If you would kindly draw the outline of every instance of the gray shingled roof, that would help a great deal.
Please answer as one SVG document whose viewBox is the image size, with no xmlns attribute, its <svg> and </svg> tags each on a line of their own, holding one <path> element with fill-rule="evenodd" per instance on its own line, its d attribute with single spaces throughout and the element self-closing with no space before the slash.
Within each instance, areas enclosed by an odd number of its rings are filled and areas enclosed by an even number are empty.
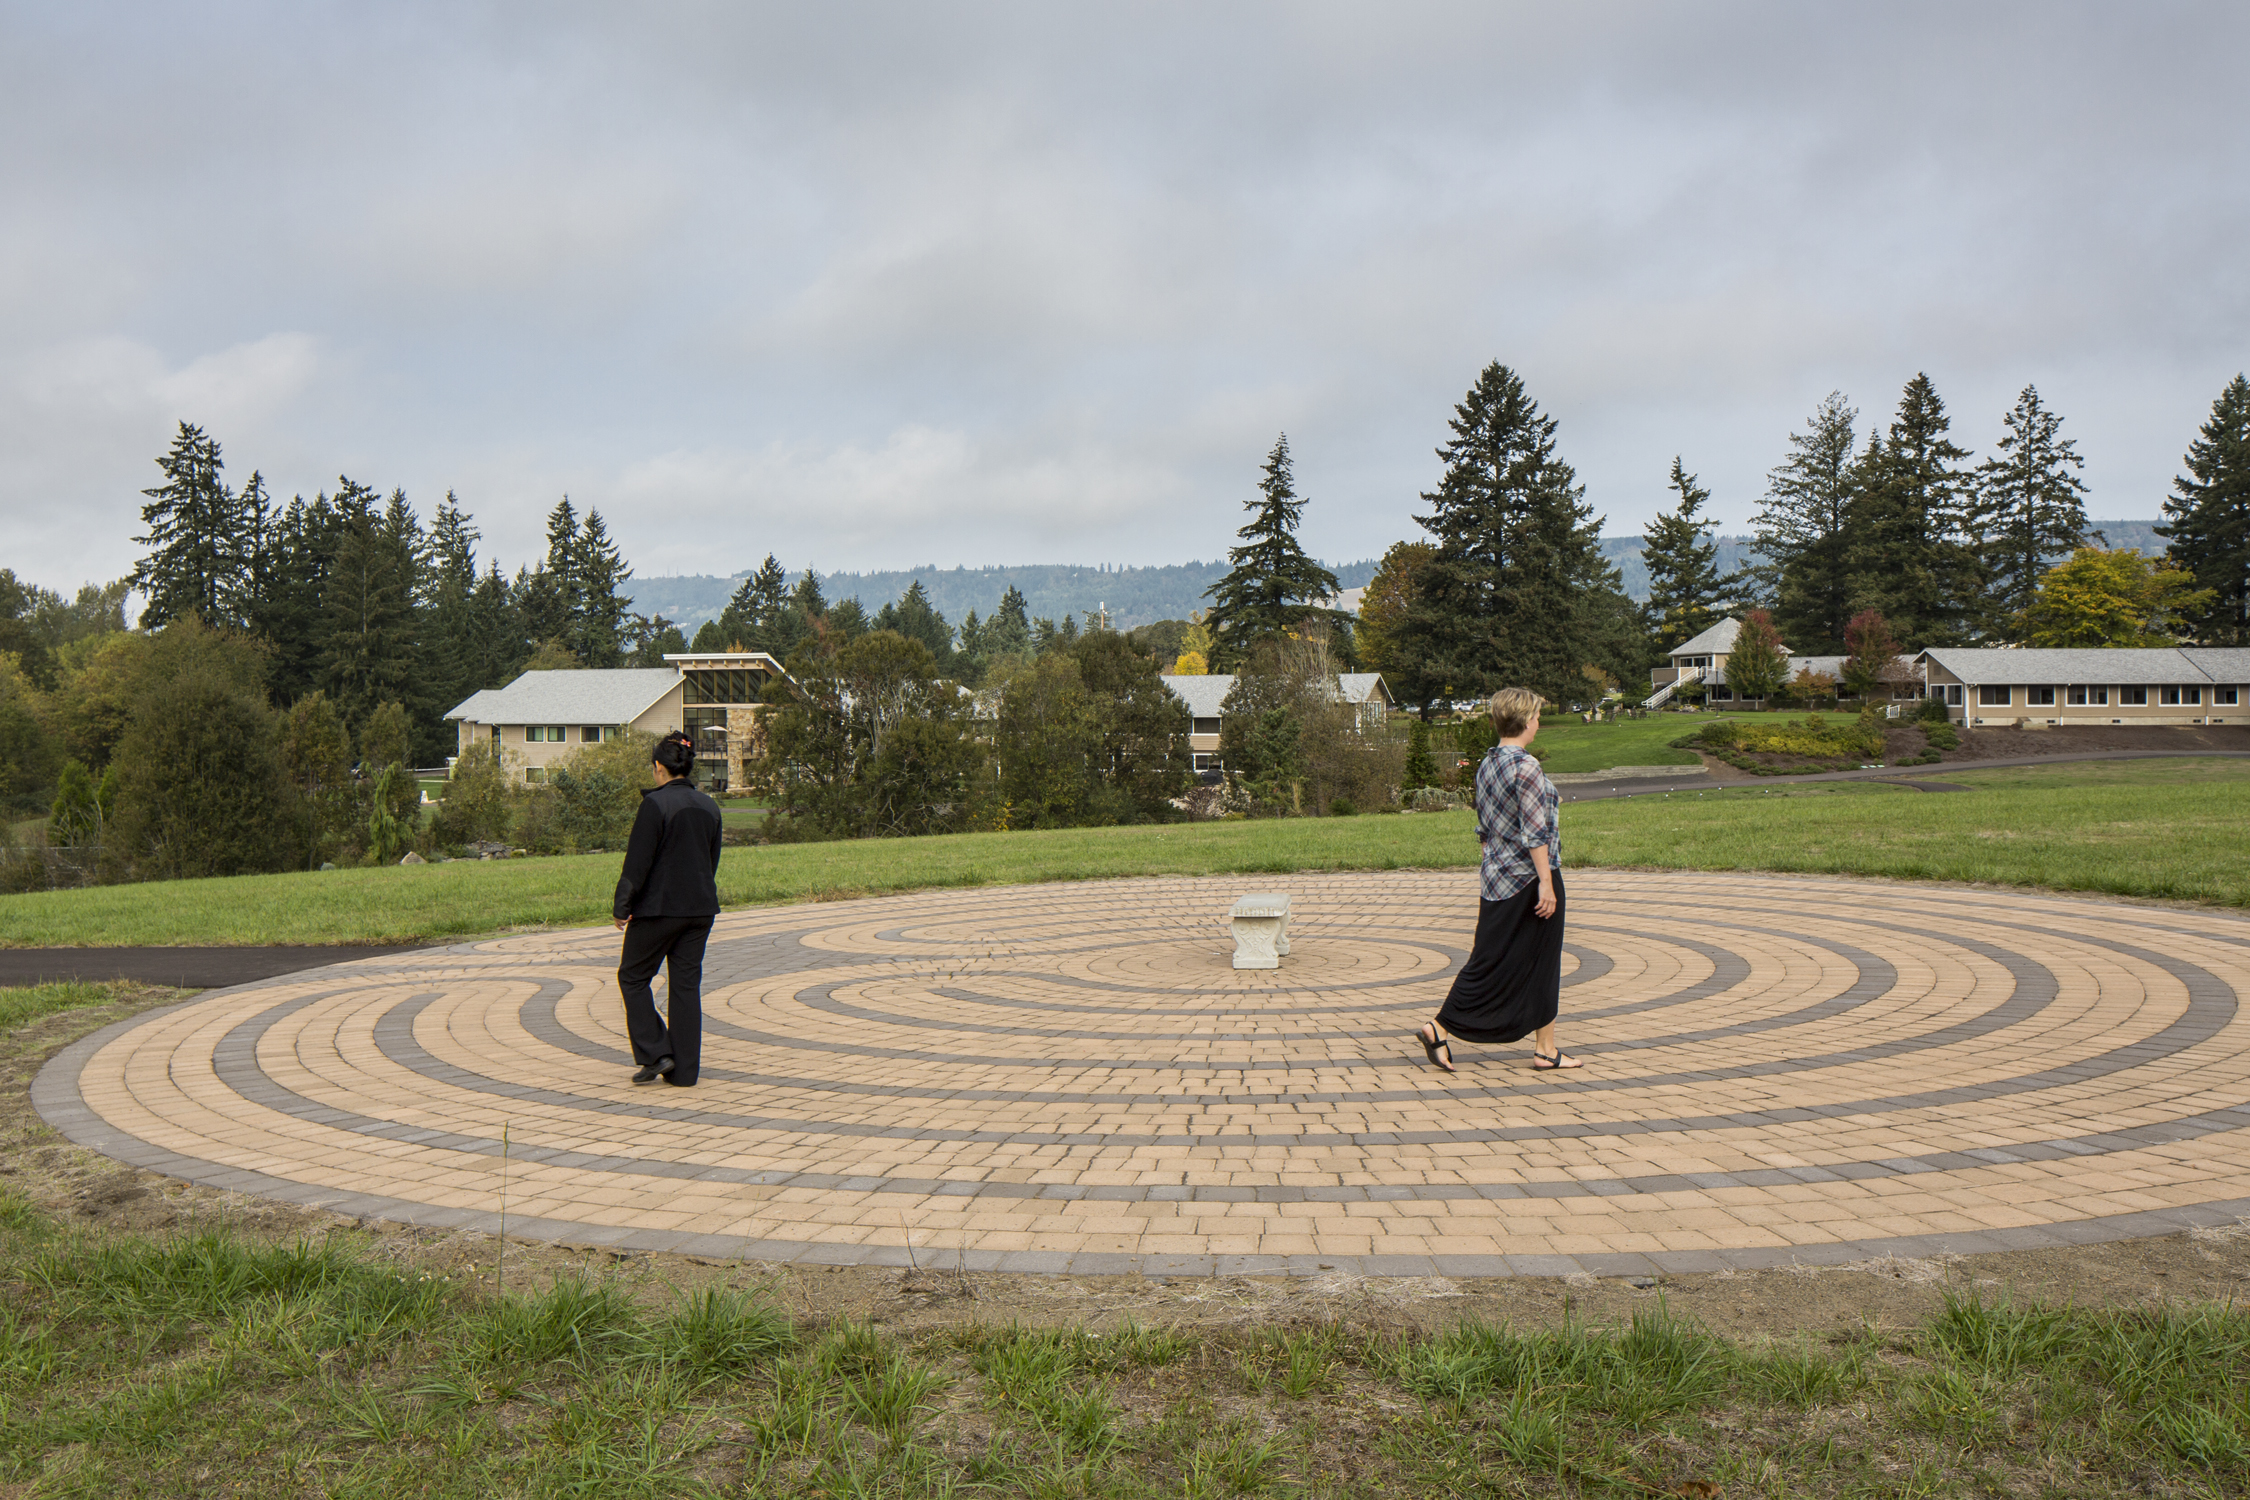
<svg viewBox="0 0 2250 1500">
<path fill-rule="evenodd" d="M 487 724 L 619 725 L 629 723 L 654 704 L 682 680 L 678 672 L 669 668 L 585 669 L 525 672 L 504 688 L 482 690 L 448 712 L 445 718 Z"/>
<path fill-rule="evenodd" d="M 1232 674 L 1184 675 L 1163 675 L 1160 680 L 1187 705 L 1193 718 L 1217 718 L 1220 714 L 1220 704 L 1236 680 Z"/>
<path fill-rule="evenodd" d="M 2200 669 L 2215 683 L 2233 685 L 2250 685 L 2250 648 L 2180 648 L 2180 654 Z"/>
<path fill-rule="evenodd" d="M 1920 654 L 1972 685 L 2132 685 L 2199 684 L 2233 679 L 2210 676 L 2195 657 L 2250 658 L 2250 651 L 2209 650 L 2190 653 L 2176 648 L 2009 649 L 1933 647 Z"/>
<path fill-rule="evenodd" d="M 1741 622 L 1732 616 L 1713 625 L 1683 644 L 1671 648 L 1668 655 L 1705 655 L 1729 653 L 1741 627 Z"/>
<path fill-rule="evenodd" d="M 1222 702 L 1236 680 L 1233 674 L 1209 674 L 1198 676 L 1163 675 L 1160 680 L 1187 705 L 1194 718 L 1220 717 Z M 1362 704 L 1376 699 L 1376 686 L 1384 681 L 1379 673 L 1340 673 L 1338 679 L 1342 701 L 1353 704 Z"/>
</svg>

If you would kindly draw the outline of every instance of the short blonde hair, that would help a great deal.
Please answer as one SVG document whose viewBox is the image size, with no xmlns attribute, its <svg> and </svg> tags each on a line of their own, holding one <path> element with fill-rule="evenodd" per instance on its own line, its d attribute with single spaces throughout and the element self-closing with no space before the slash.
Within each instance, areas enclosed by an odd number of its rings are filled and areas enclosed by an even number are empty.
<svg viewBox="0 0 2250 1500">
<path fill-rule="evenodd" d="M 1495 728 L 1502 739 L 1522 733 L 1540 712 L 1543 702 L 1541 694 L 1526 688 L 1509 688 L 1497 692 L 1490 701 L 1489 712 Z"/>
</svg>

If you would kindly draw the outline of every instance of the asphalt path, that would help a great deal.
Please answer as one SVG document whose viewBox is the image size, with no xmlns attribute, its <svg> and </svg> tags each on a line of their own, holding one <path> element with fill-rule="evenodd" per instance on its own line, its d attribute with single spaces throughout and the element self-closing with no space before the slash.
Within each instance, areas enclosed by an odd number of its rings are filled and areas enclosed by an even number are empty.
<svg viewBox="0 0 2250 1500">
<path fill-rule="evenodd" d="M 69 981 L 96 982 L 123 980 L 199 989 L 248 983 L 355 959 L 412 951 L 416 946 L 341 945 L 16 948 L 0 950 L 0 987 Z"/>
</svg>

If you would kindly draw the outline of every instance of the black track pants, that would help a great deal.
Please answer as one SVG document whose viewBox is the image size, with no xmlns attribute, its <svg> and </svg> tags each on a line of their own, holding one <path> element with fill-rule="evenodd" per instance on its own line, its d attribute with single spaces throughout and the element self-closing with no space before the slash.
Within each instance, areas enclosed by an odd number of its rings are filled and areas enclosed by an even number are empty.
<svg viewBox="0 0 2250 1500">
<path fill-rule="evenodd" d="M 675 1065 L 665 1081 L 678 1086 L 694 1085 L 699 1075 L 701 1032 L 700 986 L 706 944 L 713 917 L 635 917 L 626 928 L 618 975 L 634 1062 L 646 1068 L 669 1056 Z M 656 1013 L 651 984 L 660 965 L 668 969 L 668 1023 Z"/>
</svg>

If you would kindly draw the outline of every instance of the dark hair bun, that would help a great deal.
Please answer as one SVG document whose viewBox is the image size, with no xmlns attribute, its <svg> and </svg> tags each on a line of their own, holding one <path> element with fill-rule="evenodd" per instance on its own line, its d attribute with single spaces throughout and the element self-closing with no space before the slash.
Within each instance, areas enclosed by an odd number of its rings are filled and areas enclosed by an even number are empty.
<svg viewBox="0 0 2250 1500">
<path fill-rule="evenodd" d="M 652 760 L 674 776 L 685 776 L 692 768 L 694 757 L 694 742 L 683 732 L 675 731 L 660 739 L 652 754 Z"/>
</svg>

